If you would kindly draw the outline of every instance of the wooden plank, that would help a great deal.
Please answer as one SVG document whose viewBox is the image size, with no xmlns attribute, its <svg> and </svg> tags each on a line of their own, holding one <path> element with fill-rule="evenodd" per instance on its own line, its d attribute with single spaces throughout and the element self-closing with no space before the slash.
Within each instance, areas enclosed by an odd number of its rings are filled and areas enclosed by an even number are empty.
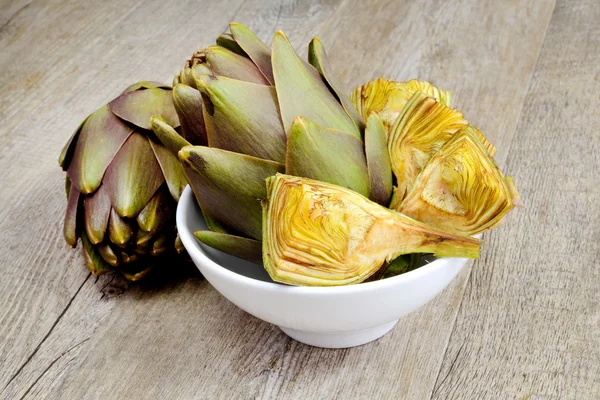
<svg viewBox="0 0 600 400">
<path fill-rule="evenodd" d="M 600 212 L 600 134 L 598 130 L 600 99 L 600 3 L 592 0 L 575 1 L 559 1 L 553 15 L 507 161 L 507 171 L 514 175 L 527 207 L 515 213 L 507 225 L 490 236 L 490 249 L 472 273 L 436 386 L 433 399 L 473 398 L 482 399 L 600 399 Z"/>
<path fill-rule="evenodd" d="M 90 318 L 82 307 L 99 308 L 97 303 L 82 294 L 96 289 L 89 279 L 44 344 L 4 393 L 49 398 L 125 398 L 129 397 L 210 398 L 309 398 L 316 397 L 359 398 L 394 397 L 423 398 L 431 394 L 469 272 L 465 270 L 448 290 L 418 312 L 407 317 L 385 338 L 357 349 L 326 350 L 307 347 L 289 339 L 275 328 L 250 316 L 228 303 L 205 282 L 194 279 L 168 286 L 166 290 L 152 292 L 136 286 L 110 303 L 110 309 Z M 435 2 L 346 2 L 338 9 L 335 2 L 312 4 L 285 3 L 280 9 L 249 1 L 238 10 L 228 4 L 226 16 L 250 24 L 266 40 L 275 27 L 285 28 L 296 47 L 302 50 L 313 33 L 320 33 L 343 83 L 350 86 L 383 73 L 398 79 L 429 78 L 455 91 L 457 107 L 476 111 L 481 98 L 497 92 L 486 101 L 494 109 L 478 116 L 490 129 L 508 120 L 506 131 L 494 135 L 495 143 L 503 146 L 514 128 L 509 119 L 521 106 L 553 2 L 515 2 L 501 8 L 490 2 L 476 6 L 460 1 L 446 7 Z M 177 71 L 170 61 L 184 58 L 195 49 L 188 32 L 207 30 L 196 21 L 216 19 L 219 14 L 192 17 L 184 13 L 164 15 L 186 6 L 141 5 L 122 25 L 121 32 L 107 34 L 105 41 L 118 40 L 114 47 L 104 42 L 102 68 L 92 69 L 76 83 L 81 90 L 102 90 L 103 95 L 86 100 L 90 104 L 102 104 L 122 83 L 131 80 L 131 70 L 123 71 L 123 62 L 135 66 L 135 73 Z M 44 144 L 43 160 L 53 160 L 65 138 L 59 138 L 58 120 L 49 115 L 74 105 L 81 100 L 80 93 L 70 92 L 52 97 L 38 118 L 52 124 Z M 23 167 L 17 172 L 42 186 L 43 198 L 59 211 L 65 204 L 59 189 L 60 172 L 36 177 L 37 169 Z M 34 208 L 33 190 L 18 181 L 16 171 L 7 178 L 15 187 L 10 196 Z M 157 33 L 141 28 L 150 16 L 161 15 L 168 23 Z M 30 146 L 38 123 L 23 123 Z M 464 55 L 476 55 L 488 68 L 474 68 Z M 148 65 L 153 48 L 165 49 L 155 64 Z M 78 317 L 86 320 L 82 335 L 72 333 Z M 518 59 L 515 70 L 489 67 Z M 57 211 L 54 230 L 46 230 L 46 236 L 58 235 L 60 215 Z M 18 248 L 40 246 L 38 236 Z M 102 86 L 109 78 L 116 79 L 110 91 Z M 13 218 L 4 226 L 14 231 L 17 219 Z M 453 51 L 447 51 L 439 43 L 453 44 Z M 18 157 L 9 153 L 6 165 Z M 66 249 L 52 253 L 64 258 Z M 186 54 L 176 57 L 183 46 Z M 23 240 L 23 229 L 15 235 Z M 29 264 L 15 263 L 25 270 Z M 143 41 L 134 36 L 146 34 Z M 492 21 L 486 16 L 498 14 Z M 31 322 L 22 329 L 31 329 Z"/>
</svg>

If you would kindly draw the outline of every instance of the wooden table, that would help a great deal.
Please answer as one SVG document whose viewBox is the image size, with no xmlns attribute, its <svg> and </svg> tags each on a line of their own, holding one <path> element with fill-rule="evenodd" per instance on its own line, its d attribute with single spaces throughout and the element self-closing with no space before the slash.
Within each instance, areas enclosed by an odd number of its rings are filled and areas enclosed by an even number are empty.
<svg viewBox="0 0 600 400">
<path fill-rule="evenodd" d="M 0 27 L 2 85 L 0 151 L 0 398 L 91 399 L 335 398 L 458 399 L 600 399 L 600 4 L 598 0 L 424 1 L 374 1 L 326 0 L 317 2 L 241 0 L 203 1 L 127 0 L 96 2 L 48 0 L 2 0 Z M 133 82 L 145 79 L 169 81 L 190 54 L 213 41 L 231 19 L 247 24 L 268 42 L 275 29 L 284 29 L 302 55 L 311 36 L 321 36 L 340 79 L 349 88 L 381 75 L 404 81 L 417 76 L 453 91 L 454 104 L 499 147 L 498 161 L 508 174 L 513 174 L 528 208 L 513 212 L 504 227 L 485 235 L 484 253 L 437 298 L 403 320 L 384 338 L 362 347 L 342 350 L 317 349 L 291 340 L 276 328 L 249 315 L 229 303 L 197 274 L 178 275 L 162 283 L 130 284 L 115 276 L 94 277 L 84 268 L 81 253 L 67 248 L 61 233 L 65 207 L 64 176 L 56 161 L 63 144 L 83 118 Z"/>
</svg>

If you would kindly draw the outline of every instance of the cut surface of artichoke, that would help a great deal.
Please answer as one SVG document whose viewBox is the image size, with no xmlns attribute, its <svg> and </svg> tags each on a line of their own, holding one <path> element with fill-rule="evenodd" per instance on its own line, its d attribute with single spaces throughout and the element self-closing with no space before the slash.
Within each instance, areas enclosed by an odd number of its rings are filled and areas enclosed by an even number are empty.
<svg viewBox="0 0 600 400">
<path fill-rule="evenodd" d="M 420 91 L 438 100 L 443 104 L 449 107 L 451 103 L 451 97 L 449 91 L 439 89 L 427 81 L 413 79 L 406 82 L 399 82 L 393 81 L 383 78 L 378 78 L 363 85 L 355 89 L 351 94 L 351 100 L 354 105 L 361 115 L 363 119 L 367 119 L 371 112 L 377 112 L 386 126 L 391 126 L 394 122 L 405 105 L 416 91 Z"/>
<path fill-rule="evenodd" d="M 472 129 L 462 129 L 453 136 L 430 160 L 419 175 L 414 185 L 397 210 L 402 213 L 436 227 L 455 233 L 473 235 L 497 226 L 508 211 L 520 203 L 519 196 L 511 178 L 504 177 L 486 148 Z"/>
<path fill-rule="evenodd" d="M 273 280 L 287 284 L 309 286 L 329 286 L 344 285 L 362 282 L 400 254 L 417 253 L 432 253 L 441 257 L 448 256 L 477 258 L 479 250 L 479 240 L 470 237 L 447 233 L 387 209 L 350 190 L 334 185 L 309 179 L 279 174 L 267 179 L 267 200 L 263 205 L 263 264 Z"/>
</svg>

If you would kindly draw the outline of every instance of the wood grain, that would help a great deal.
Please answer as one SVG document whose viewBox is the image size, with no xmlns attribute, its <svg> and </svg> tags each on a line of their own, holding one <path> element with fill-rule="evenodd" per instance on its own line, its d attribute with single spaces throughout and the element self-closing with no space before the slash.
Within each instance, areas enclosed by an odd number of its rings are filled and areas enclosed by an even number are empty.
<svg viewBox="0 0 600 400">
<path fill-rule="evenodd" d="M 591 0 L 572 7 L 559 4 L 550 26 L 550 36 L 544 41 L 555 1 L 362 1 L 164 1 L 99 2 L 92 8 L 78 1 L 32 0 L 3 5 L 0 21 L 0 75 L 3 88 L 0 103 L 0 238 L 5 259 L 0 284 L 0 398 L 208 398 L 512 398 L 560 398 L 594 398 L 599 380 L 598 331 L 598 230 L 584 221 L 598 222 L 597 190 L 597 132 L 584 128 L 597 126 L 598 54 L 597 5 Z M 64 208 L 63 175 L 55 163 L 60 149 L 80 120 L 136 79 L 169 80 L 189 54 L 213 41 L 231 19 L 247 24 L 267 42 L 275 29 L 284 29 L 302 55 L 311 36 L 320 35 L 342 83 L 349 88 L 381 74 L 397 79 L 428 78 L 453 92 L 456 105 L 500 147 L 499 159 L 515 176 L 529 207 L 490 236 L 481 260 L 466 270 L 435 300 L 403 319 L 393 331 L 377 342 L 353 349 L 327 350 L 308 347 L 286 337 L 277 328 L 256 319 L 233 306 L 197 275 L 184 274 L 161 284 L 130 285 L 114 276 L 94 277 L 84 270 L 79 252 L 68 249 L 60 236 Z M 590 98 L 594 102 L 582 118 L 582 108 Z M 556 181 L 563 182 L 569 190 L 556 191 Z M 544 236 L 531 235 L 534 229 L 543 229 Z M 557 266 L 549 271 L 543 265 L 554 262 Z M 572 140 L 565 145 L 563 132 Z M 577 79 L 564 79 L 571 72 Z"/>
<path fill-rule="evenodd" d="M 600 134 L 598 130 L 600 114 L 597 110 L 600 105 L 600 6 L 596 1 L 582 1 L 558 3 L 535 71 L 507 162 L 506 170 L 513 174 L 528 208 L 516 213 L 506 225 L 489 237 L 489 250 L 480 264 L 486 267 L 473 269 L 434 393 L 434 399 L 476 398 L 481 399 L 513 398 L 518 399 L 600 399 L 600 239 Z"/>
</svg>

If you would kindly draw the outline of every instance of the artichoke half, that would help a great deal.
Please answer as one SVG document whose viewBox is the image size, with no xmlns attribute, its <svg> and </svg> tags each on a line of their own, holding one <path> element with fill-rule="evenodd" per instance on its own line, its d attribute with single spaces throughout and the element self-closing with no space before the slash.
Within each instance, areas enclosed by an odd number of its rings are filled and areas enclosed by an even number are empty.
<svg viewBox="0 0 600 400">
<path fill-rule="evenodd" d="M 440 257 L 462 257 L 477 258 L 479 251 L 479 243 L 477 239 L 442 231 L 385 208 L 350 190 L 334 185 L 309 179 L 278 174 L 267 179 L 267 198 L 263 210 L 263 259 L 266 270 L 275 281 L 296 285 L 313 286 L 326 286 L 345 285 L 364 281 L 386 264 L 402 254 L 415 253 L 431 253 Z"/>
<path fill-rule="evenodd" d="M 156 262 L 156 257 L 166 254 L 171 250 L 184 251 L 177 237 L 174 220 L 176 204 L 184 187 L 187 183 L 180 162 L 155 137 L 151 130 L 150 123 L 151 116 L 158 115 L 174 127 L 179 127 L 179 121 L 173 105 L 170 87 L 155 82 L 140 82 L 129 87 L 118 97 L 86 118 L 65 146 L 60 156 L 59 165 L 67 172 L 66 187 L 68 202 L 64 224 L 64 238 L 70 246 L 75 247 L 80 237 L 86 264 L 92 273 L 99 274 L 115 270 L 120 272 L 129 280 L 137 280 L 145 276 Z"/>
</svg>

